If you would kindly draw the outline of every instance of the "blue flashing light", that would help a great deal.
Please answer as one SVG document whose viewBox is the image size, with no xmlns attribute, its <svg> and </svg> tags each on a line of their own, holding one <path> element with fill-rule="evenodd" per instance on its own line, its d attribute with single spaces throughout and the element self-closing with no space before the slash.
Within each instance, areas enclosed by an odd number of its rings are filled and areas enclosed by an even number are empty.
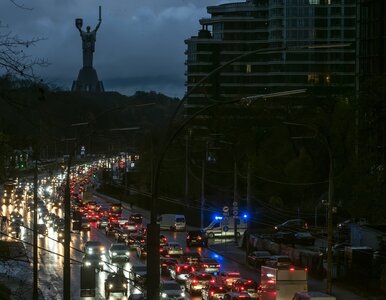
<svg viewBox="0 0 386 300">
<path fill-rule="evenodd" d="M 247 214 L 243 214 L 243 218 L 247 219 L 248 217 L 248 215 Z"/>
<path fill-rule="evenodd" d="M 218 220 L 222 220 L 224 218 L 221 216 L 216 216 L 215 219 Z"/>
</svg>

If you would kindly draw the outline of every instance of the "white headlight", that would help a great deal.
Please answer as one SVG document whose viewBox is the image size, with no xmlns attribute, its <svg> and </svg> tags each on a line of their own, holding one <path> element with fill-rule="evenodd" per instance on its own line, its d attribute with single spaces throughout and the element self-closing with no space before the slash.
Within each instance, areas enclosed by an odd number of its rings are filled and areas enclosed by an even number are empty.
<svg viewBox="0 0 386 300">
<path fill-rule="evenodd" d="M 128 286 L 125 284 L 123 284 L 123 288 L 126 288 Z"/>
<path fill-rule="evenodd" d="M 167 296 L 167 294 L 166 293 L 162 293 L 162 298 L 166 298 Z"/>
<path fill-rule="evenodd" d="M 109 284 L 109 289 L 112 289 L 113 288 L 113 284 Z"/>
<path fill-rule="evenodd" d="M 183 292 L 181 292 L 181 297 L 185 297 L 185 293 Z"/>
<path fill-rule="evenodd" d="M 113 252 L 112 255 L 115 256 L 118 254 L 115 252 Z"/>
<path fill-rule="evenodd" d="M 85 264 L 85 266 L 91 266 L 91 262 L 86 261 Z"/>
<path fill-rule="evenodd" d="M 130 252 L 128 252 L 124 253 L 128 256 L 130 255 Z"/>
</svg>

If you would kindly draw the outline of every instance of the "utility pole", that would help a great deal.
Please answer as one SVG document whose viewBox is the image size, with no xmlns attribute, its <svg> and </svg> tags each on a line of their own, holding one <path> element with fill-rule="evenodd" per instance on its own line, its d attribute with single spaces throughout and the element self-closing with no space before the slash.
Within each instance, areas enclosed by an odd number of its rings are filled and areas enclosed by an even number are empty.
<svg viewBox="0 0 386 300">
<path fill-rule="evenodd" d="M 65 192 L 64 207 L 65 217 L 64 215 L 65 223 L 64 250 L 64 256 L 63 279 L 63 300 L 71 300 L 71 277 L 70 254 L 71 229 L 71 217 L 70 212 L 71 214 L 70 195 L 70 179 L 72 156 L 72 152 L 68 158 L 67 166 L 66 187 Z"/>
<path fill-rule="evenodd" d="M 187 207 L 189 202 L 189 181 L 188 179 L 189 171 L 189 132 L 188 130 L 186 134 L 185 147 L 185 207 Z"/>
<path fill-rule="evenodd" d="M 250 218 L 251 214 L 250 192 L 251 186 L 251 165 L 249 160 L 248 159 L 247 172 L 247 193 L 246 197 L 247 205 L 247 212 L 249 215 Z M 248 260 L 248 255 L 250 251 L 250 244 L 249 240 L 250 232 L 250 221 L 248 218 L 247 223 L 247 228 L 245 236 L 246 254 L 246 263 Z"/>
<path fill-rule="evenodd" d="M 206 157 L 204 157 L 204 158 L 202 161 L 202 168 L 201 185 L 201 211 L 200 209 L 201 215 L 201 221 L 200 225 L 202 230 L 204 227 L 204 217 L 205 199 L 205 161 Z"/>
<path fill-rule="evenodd" d="M 34 210 L 33 217 L 33 300 L 38 300 L 38 234 L 37 230 L 38 216 L 37 208 L 38 196 L 38 152 L 37 150 L 38 146 L 36 146 L 35 152 L 35 156 L 34 179 Z"/>
<path fill-rule="evenodd" d="M 235 242 L 237 245 L 238 239 L 237 223 L 238 219 L 238 202 L 237 183 L 237 162 L 235 158 L 234 165 L 234 189 L 233 206 L 233 210 L 234 226 L 234 230 Z"/>
<path fill-rule="evenodd" d="M 333 180 L 334 176 L 333 171 L 333 161 L 330 146 L 327 140 L 324 137 L 322 138 L 326 145 L 328 150 L 330 163 L 329 166 L 329 186 L 328 205 L 327 210 L 328 208 L 328 224 L 327 222 L 328 230 L 328 241 L 327 264 L 327 284 L 326 289 L 328 294 L 331 294 L 332 290 L 332 278 L 333 258 L 332 254 L 333 238 L 333 215 L 332 217 L 333 209 Z"/>
</svg>

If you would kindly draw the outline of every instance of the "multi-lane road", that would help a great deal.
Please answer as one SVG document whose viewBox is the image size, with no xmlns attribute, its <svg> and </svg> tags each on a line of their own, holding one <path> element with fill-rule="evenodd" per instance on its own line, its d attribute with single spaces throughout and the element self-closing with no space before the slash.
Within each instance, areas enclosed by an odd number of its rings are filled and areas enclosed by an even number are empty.
<svg viewBox="0 0 386 300">
<path fill-rule="evenodd" d="M 57 242 L 57 233 L 49 226 L 48 237 L 40 236 L 38 244 L 39 248 L 39 287 L 42 291 L 45 299 L 62 299 L 63 293 L 63 245 Z M 104 229 L 98 229 L 93 222 L 90 232 L 73 232 L 71 235 L 71 299 L 80 299 L 80 267 L 83 255 L 84 243 L 89 240 L 99 240 L 105 247 L 107 252 L 115 237 L 106 236 Z M 257 273 L 253 270 L 229 260 L 205 248 L 198 247 L 190 248 L 186 247 L 186 232 L 172 232 L 166 231 L 161 233 L 167 237 L 169 241 L 178 241 L 185 251 L 195 251 L 199 253 L 204 257 L 214 257 L 221 264 L 221 271 L 239 271 L 243 277 L 257 280 Z M 96 298 L 90 298 L 85 297 L 81 299 L 105 299 L 104 282 L 109 272 L 114 272 L 116 269 L 109 261 L 108 255 L 106 255 L 106 262 L 103 267 L 105 271 L 97 272 L 96 277 Z M 20 238 L 26 242 L 27 251 L 32 258 L 32 231 L 27 228 L 33 228 L 32 224 L 31 214 L 25 209 L 20 209 L 24 218 L 26 228 L 22 228 L 22 230 Z M 122 265 L 126 272 L 127 278 L 131 265 L 146 264 L 146 260 L 141 260 L 137 257 L 136 252 L 131 252 L 129 262 Z M 123 216 L 128 217 L 131 213 L 138 212 L 144 215 L 144 227 L 149 219 L 149 212 L 135 208 L 131 211 L 128 207 L 123 210 Z M 94 195 L 93 200 L 105 208 L 109 207 L 110 202 L 114 200 Z M 61 209 L 53 209 L 48 205 L 49 210 L 62 218 L 63 214 Z M 125 299 L 121 294 L 111 294 L 110 299 Z M 191 297 L 188 293 L 186 299 L 200 299 L 200 296 Z"/>
</svg>

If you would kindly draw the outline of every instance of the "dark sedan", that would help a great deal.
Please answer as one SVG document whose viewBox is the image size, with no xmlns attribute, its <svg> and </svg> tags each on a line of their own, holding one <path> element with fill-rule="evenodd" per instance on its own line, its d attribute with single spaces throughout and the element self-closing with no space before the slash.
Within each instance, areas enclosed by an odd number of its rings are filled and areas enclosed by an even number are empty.
<svg viewBox="0 0 386 300">
<path fill-rule="evenodd" d="M 270 259 L 272 255 L 270 252 L 266 251 L 252 251 L 247 257 L 247 263 L 251 265 L 258 268 L 259 267 L 262 265 L 264 265 L 266 261 Z"/>
</svg>

